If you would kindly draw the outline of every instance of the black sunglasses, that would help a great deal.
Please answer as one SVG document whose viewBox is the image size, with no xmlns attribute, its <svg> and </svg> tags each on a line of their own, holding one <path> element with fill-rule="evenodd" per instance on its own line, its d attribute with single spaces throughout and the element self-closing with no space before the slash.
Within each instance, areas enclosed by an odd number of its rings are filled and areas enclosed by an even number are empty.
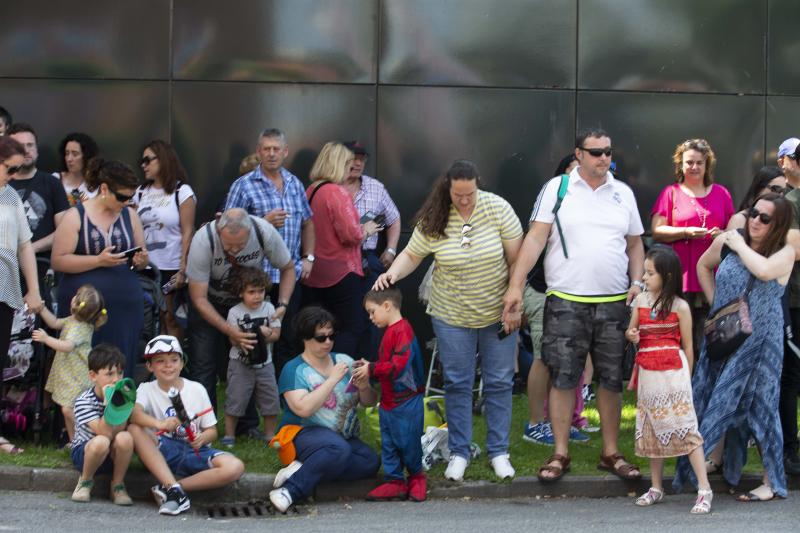
<svg viewBox="0 0 800 533">
<path fill-rule="evenodd" d="M 316 335 L 312 338 L 317 342 L 322 343 L 326 342 L 328 340 L 334 341 L 335 333 L 329 333 L 331 334 L 323 335 Z"/>
<path fill-rule="evenodd" d="M 136 193 L 129 195 L 124 195 L 113 190 L 109 189 L 112 194 L 114 195 L 117 200 L 118 201 L 122 203 L 127 203 L 131 201 L 135 194 Z"/>
<path fill-rule="evenodd" d="M 609 147 L 610 148 L 589 148 L 579 147 L 579 149 L 588 152 L 591 156 L 600 158 L 603 154 L 608 157 L 611 157 L 613 153 L 613 149 Z"/>
<path fill-rule="evenodd" d="M 159 159 L 155 156 L 151 157 L 149 156 L 145 156 L 141 158 L 140 163 L 141 166 L 147 166 L 154 160 Z"/>
<path fill-rule="evenodd" d="M 767 225 L 771 223 L 772 216 L 768 214 L 759 212 L 755 207 L 749 208 L 748 216 L 753 219 L 758 218 L 762 224 Z"/>
<path fill-rule="evenodd" d="M 12 176 L 19 172 L 21 170 L 21 166 L 10 166 L 4 163 L 3 164 L 7 170 L 7 175 Z"/>
</svg>

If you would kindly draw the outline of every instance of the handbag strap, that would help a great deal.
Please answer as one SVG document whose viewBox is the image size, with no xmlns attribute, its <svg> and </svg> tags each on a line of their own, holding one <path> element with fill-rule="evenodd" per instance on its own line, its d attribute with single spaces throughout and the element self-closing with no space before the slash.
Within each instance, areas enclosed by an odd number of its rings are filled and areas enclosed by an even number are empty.
<svg viewBox="0 0 800 533">
<path fill-rule="evenodd" d="M 743 298 L 748 298 L 753 286 L 755 279 L 755 275 L 751 274 L 747 285 L 743 294 Z"/>
</svg>

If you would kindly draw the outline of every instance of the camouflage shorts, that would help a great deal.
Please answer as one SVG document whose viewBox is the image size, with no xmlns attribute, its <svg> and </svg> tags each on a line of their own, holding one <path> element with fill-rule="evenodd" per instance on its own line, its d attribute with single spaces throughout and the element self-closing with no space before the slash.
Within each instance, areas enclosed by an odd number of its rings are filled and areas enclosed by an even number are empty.
<svg viewBox="0 0 800 533">
<path fill-rule="evenodd" d="M 548 296 L 545 303 L 544 316 L 544 331 L 542 339 L 542 359 L 550 370 L 552 386 L 564 390 L 577 388 L 584 367 L 587 354 L 591 353 L 594 369 L 594 376 L 601 387 L 613 392 L 621 392 L 623 383 L 622 363 L 625 343 L 624 332 L 629 320 L 629 313 L 624 301 L 595 304 L 591 304 L 569 301 L 553 296 Z"/>
<path fill-rule="evenodd" d="M 528 322 L 532 341 L 534 359 L 541 358 L 543 327 L 543 315 L 545 299 L 545 295 L 534 290 L 531 286 L 526 284 L 523 294 L 523 309 Z"/>
</svg>

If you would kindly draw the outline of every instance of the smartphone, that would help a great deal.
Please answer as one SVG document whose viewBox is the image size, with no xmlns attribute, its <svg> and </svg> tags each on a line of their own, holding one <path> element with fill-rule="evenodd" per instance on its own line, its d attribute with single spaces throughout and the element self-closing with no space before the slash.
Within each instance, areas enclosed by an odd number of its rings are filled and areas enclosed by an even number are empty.
<svg viewBox="0 0 800 533">
<path fill-rule="evenodd" d="M 372 211 L 368 211 L 360 218 L 360 223 L 363 224 L 369 221 L 375 220 L 376 216 Z"/>
<path fill-rule="evenodd" d="M 503 340 L 508 336 L 510 335 L 510 332 L 506 332 L 504 329 L 504 324 L 501 323 L 499 328 L 497 332 L 497 336 L 499 340 Z"/>
<path fill-rule="evenodd" d="M 138 246 L 122 252 L 120 253 L 124 254 L 128 259 L 132 259 L 134 255 L 138 252 L 142 250 L 142 246 Z"/>
</svg>

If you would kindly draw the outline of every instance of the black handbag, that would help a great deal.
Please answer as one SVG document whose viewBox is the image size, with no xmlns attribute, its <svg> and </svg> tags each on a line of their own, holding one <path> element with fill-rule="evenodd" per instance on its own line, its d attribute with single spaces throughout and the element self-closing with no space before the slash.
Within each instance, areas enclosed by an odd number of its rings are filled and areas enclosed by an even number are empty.
<svg viewBox="0 0 800 533">
<path fill-rule="evenodd" d="M 749 297 L 755 278 L 752 274 L 748 283 L 742 295 L 738 298 L 728 302 L 710 314 L 704 325 L 704 330 L 706 350 L 706 356 L 712 361 L 724 360 L 736 351 L 752 333 L 752 324 L 750 318 Z"/>
</svg>

